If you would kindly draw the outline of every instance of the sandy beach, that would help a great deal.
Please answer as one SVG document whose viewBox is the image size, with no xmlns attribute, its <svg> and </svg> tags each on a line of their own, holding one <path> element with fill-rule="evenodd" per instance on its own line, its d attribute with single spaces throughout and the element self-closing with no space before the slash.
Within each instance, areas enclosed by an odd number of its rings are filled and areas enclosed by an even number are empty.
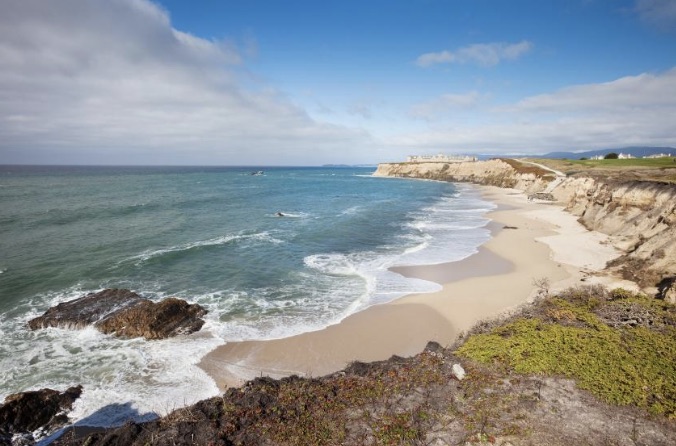
<svg viewBox="0 0 676 446">
<path fill-rule="evenodd" d="M 608 244 L 606 235 L 588 231 L 558 205 L 528 201 L 521 191 L 477 185 L 485 198 L 497 204 L 498 208 L 487 215 L 493 237 L 480 248 L 479 252 L 461 261 L 436 265 L 392 268 L 398 274 L 437 282 L 443 286 L 440 292 L 410 295 L 390 303 L 374 306 L 346 318 L 339 323 L 321 330 L 278 340 L 234 342 L 220 347 L 208 354 L 199 364 L 217 383 L 220 389 L 243 384 L 247 380 L 259 376 L 281 377 L 290 375 L 319 376 L 340 370 L 352 361 L 372 361 L 386 359 L 393 355 L 410 356 L 420 352 L 430 340 L 446 346 L 452 344 L 458 335 L 481 320 L 496 317 L 527 302 L 538 293 L 534 281 L 546 278 L 554 290 L 579 283 L 603 268 L 607 261 L 620 254 Z"/>
</svg>

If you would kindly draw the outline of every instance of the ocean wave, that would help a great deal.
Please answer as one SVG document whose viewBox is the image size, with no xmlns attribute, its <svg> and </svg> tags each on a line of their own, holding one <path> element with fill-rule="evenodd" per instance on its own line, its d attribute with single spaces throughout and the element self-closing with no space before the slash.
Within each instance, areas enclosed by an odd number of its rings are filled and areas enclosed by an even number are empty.
<svg viewBox="0 0 676 446">
<path fill-rule="evenodd" d="M 0 400 L 8 394 L 35 388 L 64 388 L 77 384 L 83 385 L 86 390 L 77 402 L 69 416 L 77 422 L 95 426 L 112 426 L 121 424 L 130 419 L 145 421 L 218 393 L 217 385 L 196 365 L 204 355 L 224 342 L 220 339 L 205 332 L 158 341 L 147 341 L 141 338 L 123 339 L 101 333 L 93 327 L 77 330 L 54 328 L 31 331 L 26 328 L 27 321 L 44 311 L 45 307 L 78 297 L 90 290 L 70 289 L 38 296 L 23 305 L 22 315 L 8 318 L 6 314 L 0 318 L 0 331 L 3 341 L 0 345 Z"/>
<path fill-rule="evenodd" d="M 362 206 L 357 206 L 352 206 L 342 211 L 341 211 L 339 215 L 354 215 L 358 213 L 362 208 Z"/>
<path fill-rule="evenodd" d="M 315 255 L 311 255 L 304 258 L 304 264 L 309 267 L 317 270 L 325 274 L 340 276 L 350 276 L 359 275 L 354 263 L 346 256 L 342 254 L 317 254 Z"/>
<path fill-rule="evenodd" d="M 457 231 L 475 229 L 483 227 L 487 224 L 489 220 L 483 219 L 478 219 L 474 221 L 443 222 L 439 221 L 420 221 L 408 224 L 409 226 L 417 230 L 425 232 L 426 231 Z"/>
<path fill-rule="evenodd" d="M 284 243 L 284 241 L 276 238 L 266 231 L 260 233 L 250 234 L 227 235 L 204 240 L 196 241 L 161 249 L 152 250 L 148 250 L 127 259 L 129 261 L 135 261 L 138 265 L 149 260 L 169 254 L 185 252 L 215 246 L 219 246 L 243 240 L 253 241 L 257 241 L 276 244 Z"/>
<path fill-rule="evenodd" d="M 424 208 L 423 211 L 428 212 L 434 213 L 457 214 L 473 214 L 482 215 L 495 209 L 496 208 L 487 206 L 485 207 L 474 207 L 466 209 L 461 209 L 449 207 L 432 207 Z"/>
<path fill-rule="evenodd" d="M 297 218 L 307 218 L 311 217 L 311 214 L 306 213 L 302 212 L 293 212 L 279 211 L 275 213 L 270 215 L 271 216 L 276 217 Z"/>
</svg>

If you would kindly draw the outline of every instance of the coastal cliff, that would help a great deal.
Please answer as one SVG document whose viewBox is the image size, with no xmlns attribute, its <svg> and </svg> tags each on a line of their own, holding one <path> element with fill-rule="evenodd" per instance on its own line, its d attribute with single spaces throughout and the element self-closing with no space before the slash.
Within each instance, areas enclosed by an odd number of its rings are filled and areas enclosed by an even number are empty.
<svg viewBox="0 0 676 446">
<path fill-rule="evenodd" d="M 523 171 L 517 171 L 507 160 L 495 159 L 486 161 L 455 163 L 432 162 L 426 163 L 385 163 L 379 164 L 374 176 L 389 177 L 418 178 L 441 181 L 460 182 L 467 182 L 477 184 L 519 189 L 529 193 L 538 192 L 545 189 L 546 185 L 555 178 L 554 173 L 535 167 L 524 167 Z"/>
<path fill-rule="evenodd" d="M 570 177 L 565 180 L 553 191 L 553 195 L 566 206 L 566 210 L 579 217 L 579 221 L 587 228 L 610 235 L 610 240 L 614 246 L 624 252 L 623 256 L 611 263 L 610 267 L 620 272 L 624 278 L 635 281 L 644 287 L 655 286 L 664 279 L 676 275 L 676 187 L 672 184 L 642 181 L 607 181 L 586 177 Z"/>
<path fill-rule="evenodd" d="M 617 178 L 604 178 L 600 176 L 587 176 L 582 172 L 554 181 L 557 177 L 553 172 L 514 160 L 495 159 L 481 162 L 455 163 L 385 163 L 378 166 L 373 176 L 414 178 L 479 184 L 518 189 L 528 194 L 547 192 L 568 211 L 579 218 L 580 222 L 587 228 L 609 235 L 611 243 L 625 254 L 607 266 L 623 277 L 636 282 L 644 288 L 656 287 L 660 283 L 676 276 L 676 188 L 673 184 L 649 181 L 624 180 Z"/>
</svg>

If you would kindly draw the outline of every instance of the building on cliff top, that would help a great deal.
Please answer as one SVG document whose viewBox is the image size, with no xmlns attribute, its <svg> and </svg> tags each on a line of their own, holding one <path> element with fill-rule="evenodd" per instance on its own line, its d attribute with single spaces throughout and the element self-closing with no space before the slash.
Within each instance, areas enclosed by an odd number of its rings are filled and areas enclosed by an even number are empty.
<svg viewBox="0 0 676 446">
<path fill-rule="evenodd" d="M 438 154 L 436 155 L 412 155 L 407 157 L 407 162 L 412 163 L 437 162 L 453 163 L 470 162 L 475 162 L 479 159 L 473 156 L 457 155 L 450 155 Z"/>
</svg>

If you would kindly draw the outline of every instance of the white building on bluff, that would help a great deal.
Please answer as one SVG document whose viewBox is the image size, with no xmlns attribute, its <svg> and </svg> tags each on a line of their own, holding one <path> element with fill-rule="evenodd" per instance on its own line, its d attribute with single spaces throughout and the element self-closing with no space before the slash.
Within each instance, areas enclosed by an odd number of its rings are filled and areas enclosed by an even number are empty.
<svg viewBox="0 0 676 446">
<path fill-rule="evenodd" d="M 667 154 L 663 153 L 659 153 L 659 154 L 648 155 L 643 157 L 644 158 L 651 159 L 664 158 L 673 156 L 670 154 L 672 153 Z"/>
<path fill-rule="evenodd" d="M 436 155 L 412 155 L 407 157 L 407 162 L 412 163 L 438 162 L 453 163 L 470 162 L 474 162 L 478 160 L 477 157 L 471 156 L 458 155 L 454 156 L 450 155 L 438 154 Z"/>
<path fill-rule="evenodd" d="M 617 157 L 617 159 L 633 159 L 634 157 L 633 155 L 629 154 L 619 153 Z M 601 160 L 606 159 L 604 155 L 597 155 L 590 157 L 590 160 Z"/>
</svg>

